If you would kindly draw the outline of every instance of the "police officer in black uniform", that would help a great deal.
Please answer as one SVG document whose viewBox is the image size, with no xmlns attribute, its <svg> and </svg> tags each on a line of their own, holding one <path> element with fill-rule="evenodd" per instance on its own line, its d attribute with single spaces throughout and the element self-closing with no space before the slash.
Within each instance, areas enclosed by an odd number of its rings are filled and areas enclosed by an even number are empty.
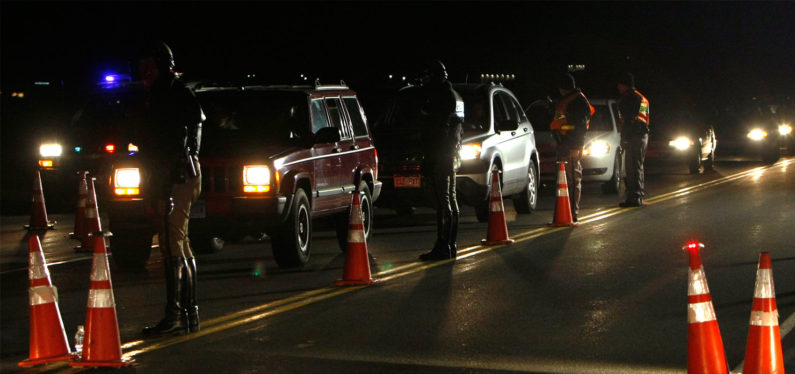
<svg viewBox="0 0 795 374">
<path fill-rule="evenodd" d="M 200 105 L 192 92 L 179 79 L 174 70 L 174 58 L 168 44 L 157 42 L 146 48 L 139 56 L 139 70 L 143 82 L 148 90 L 146 120 L 138 130 L 141 154 L 144 159 L 144 169 L 148 176 L 145 186 L 147 200 L 157 212 L 158 218 L 157 228 L 159 245 L 162 254 L 166 281 L 166 302 L 164 318 L 154 326 L 145 327 L 142 332 L 146 336 L 194 332 L 199 330 L 198 307 L 196 301 L 196 261 L 188 239 L 188 224 L 191 204 L 198 198 L 201 188 L 201 176 L 198 156 L 201 137 L 201 123 L 204 118 Z"/>
<path fill-rule="evenodd" d="M 421 120 L 426 131 L 423 137 L 423 149 L 424 157 L 423 173 L 432 184 L 437 220 L 437 238 L 432 250 L 419 256 L 422 261 L 440 260 L 455 258 L 457 253 L 456 239 L 458 230 L 459 210 L 456 195 L 456 172 L 458 152 L 461 146 L 462 124 L 456 113 L 456 93 L 447 78 L 446 68 L 441 61 L 433 60 L 425 63 L 422 69 L 420 79 L 424 101 L 421 111 Z"/>
</svg>

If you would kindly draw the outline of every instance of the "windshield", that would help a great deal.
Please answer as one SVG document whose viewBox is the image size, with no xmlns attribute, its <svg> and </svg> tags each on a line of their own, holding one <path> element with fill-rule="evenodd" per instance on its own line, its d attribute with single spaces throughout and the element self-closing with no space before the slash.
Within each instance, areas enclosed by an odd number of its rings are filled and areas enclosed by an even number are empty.
<svg viewBox="0 0 795 374">
<path fill-rule="evenodd" d="M 456 87 L 456 91 L 460 94 L 464 102 L 465 114 L 463 127 L 464 131 L 489 131 L 491 124 L 491 119 L 488 96 L 488 88 L 484 86 L 479 86 L 475 87 Z"/>
<path fill-rule="evenodd" d="M 202 125 L 203 137 L 203 148 L 210 147 L 215 143 L 224 146 L 237 145 L 246 143 L 267 144 L 287 144 L 307 134 L 309 118 L 306 108 L 306 95 L 295 92 L 278 92 L 223 90 L 198 92 L 197 96 L 207 119 Z M 227 140 L 227 142 L 217 142 L 221 139 Z M 227 143 L 230 139 L 235 143 Z"/>
<path fill-rule="evenodd" d="M 89 152 L 98 151 L 100 146 L 106 142 L 129 141 L 135 138 L 134 133 L 143 119 L 146 94 L 143 89 L 134 87 L 126 90 L 103 90 L 92 95 L 89 99 L 72 118 L 70 134 L 74 137 L 75 144 L 85 148 Z"/>
</svg>

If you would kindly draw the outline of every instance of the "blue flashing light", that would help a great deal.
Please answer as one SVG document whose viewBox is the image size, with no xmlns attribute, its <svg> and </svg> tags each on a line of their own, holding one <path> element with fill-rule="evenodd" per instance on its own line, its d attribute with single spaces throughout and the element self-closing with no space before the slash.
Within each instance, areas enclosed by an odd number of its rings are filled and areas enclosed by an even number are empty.
<svg viewBox="0 0 795 374">
<path fill-rule="evenodd" d="M 105 77 L 105 81 L 109 83 L 111 83 L 115 81 L 117 77 L 115 76 L 117 75 L 106 75 Z"/>
<path fill-rule="evenodd" d="M 99 83 L 102 87 L 107 88 L 114 88 L 119 87 L 125 82 L 131 82 L 131 78 L 129 75 L 125 74 L 108 73 L 103 75 L 103 79 Z"/>
<path fill-rule="evenodd" d="M 74 151 L 78 153 L 82 151 L 82 147 L 78 146 L 75 146 L 77 147 L 74 147 Z"/>
</svg>

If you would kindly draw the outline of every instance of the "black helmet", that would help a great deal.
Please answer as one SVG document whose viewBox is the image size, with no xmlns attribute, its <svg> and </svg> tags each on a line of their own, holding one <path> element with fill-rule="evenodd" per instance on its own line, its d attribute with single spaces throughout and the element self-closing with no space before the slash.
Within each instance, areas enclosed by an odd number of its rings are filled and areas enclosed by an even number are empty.
<svg viewBox="0 0 795 374">
<path fill-rule="evenodd" d="M 445 65 L 441 61 L 437 60 L 428 60 L 423 64 L 422 69 L 422 73 L 428 73 L 431 77 L 436 78 L 442 80 L 447 80 L 448 76 Z"/>
<path fill-rule="evenodd" d="M 167 73 L 173 71 L 175 66 L 174 57 L 171 49 L 164 41 L 157 41 L 152 43 L 143 49 L 139 56 L 139 59 L 144 59 L 150 57 L 154 58 L 157 68 L 162 72 Z"/>
<path fill-rule="evenodd" d="M 634 75 L 632 73 L 628 72 L 624 72 L 619 76 L 618 81 L 618 83 L 625 85 L 631 88 L 635 87 Z"/>
</svg>

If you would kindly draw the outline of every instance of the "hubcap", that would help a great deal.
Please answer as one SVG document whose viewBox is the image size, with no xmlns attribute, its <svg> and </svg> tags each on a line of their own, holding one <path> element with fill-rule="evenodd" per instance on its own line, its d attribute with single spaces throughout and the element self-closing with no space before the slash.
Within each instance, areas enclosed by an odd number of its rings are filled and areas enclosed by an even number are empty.
<svg viewBox="0 0 795 374">
<path fill-rule="evenodd" d="M 302 205 L 299 211 L 298 224 L 298 240 L 301 252 L 306 252 L 307 248 L 309 231 L 308 229 L 309 221 L 308 223 L 309 218 L 308 213 L 305 207 Z"/>
</svg>

